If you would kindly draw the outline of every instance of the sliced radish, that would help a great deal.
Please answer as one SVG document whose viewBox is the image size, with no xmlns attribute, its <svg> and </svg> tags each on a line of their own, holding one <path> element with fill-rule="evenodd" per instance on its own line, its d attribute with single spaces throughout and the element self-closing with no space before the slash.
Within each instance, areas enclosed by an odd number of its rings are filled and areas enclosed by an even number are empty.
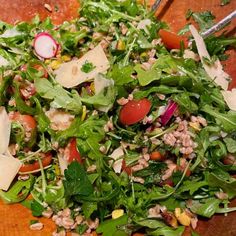
<svg viewBox="0 0 236 236">
<path fill-rule="evenodd" d="M 37 55 L 41 57 L 46 59 L 51 58 L 55 56 L 58 50 L 59 45 L 57 43 L 51 35 L 47 33 L 43 32 L 37 35 L 34 40 L 34 48 Z"/>
</svg>

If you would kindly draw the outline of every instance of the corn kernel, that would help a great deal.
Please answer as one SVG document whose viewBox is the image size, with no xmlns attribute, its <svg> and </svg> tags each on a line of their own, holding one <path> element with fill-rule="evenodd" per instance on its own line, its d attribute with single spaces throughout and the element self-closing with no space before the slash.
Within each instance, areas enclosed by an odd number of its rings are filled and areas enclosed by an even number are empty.
<svg viewBox="0 0 236 236">
<path fill-rule="evenodd" d="M 117 209 L 113 211 L 112 212 L 112 219 L 116 219 L 124 215 L 124 210 L 122 209 Z"/>
<path fill-rule="evenodd" d="M 178 218 L 179 217 L 181 213 L 181 209 L 180 208 L 176 208 L 175 211 L 175 216 Z"/>
<path fill-rule="evenodd" d="M 82 109 L 81 121 L 84 121 L 86 117 L 86 111 L 87 113 L 86 105 L 85 107 L 83 104 Z"/>
<path fill-rule="evenodd" d="M 126 47 L 124 41 L 120 40 L 118 40 L 116 47 L 116 49 L 121 51 L 125 50 Z"/>
<path fill-rule="evenodd" d="M 45 64 L 50 64 L 51 62 L 51 60 L 47 59 L 45 60 Z"/>
<path fill-rule="evenodd" d="M 61 57 L 62 61 L 66 62 L 71 61 L 71 56 L 69 55 L 64 55 Z"/>
<path fill-rule="evenodd" d="M 189 122 L 190 127 L 191 127 L 196 130 L 199 131 L 201 130 L 200 124 L 197 122 Z"/>
<path fill-rule="evenodd" d="M 95 93 L 95 85 L 93 81 L 90 85 L 90 88 L 93 93 Z"/>
<path fill-rule="evenodd" d="M 187 212 L 182 212 L 182 214 L 180 208 L 176 208 L 175 211 L 175 215 L 180 224 L 184 226 L 189 226 L 191 223 L 191 218 L 185 213 Z"/>
<path fill-rule="evenodd" d="M 59 60 L 55 60 L 51 62 L 49 66 L 54 70 L 59 68 L 62 62 Z"/>
</svg>

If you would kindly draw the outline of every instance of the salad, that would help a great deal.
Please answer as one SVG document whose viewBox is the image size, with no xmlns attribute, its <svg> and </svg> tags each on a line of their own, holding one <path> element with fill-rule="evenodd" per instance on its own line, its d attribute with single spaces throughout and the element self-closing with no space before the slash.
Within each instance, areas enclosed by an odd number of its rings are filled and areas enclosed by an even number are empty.
<svg viewBox="0 0 236 236">
<path fill-rule="evenodd" d="M 210 36 L 204 40 L 200 33 L 212 24 L 213 17 L 210 12 L 200 13 L 189 11 L 187 17 L 192 18 L 200 24 L 199 32 L 193 25 L 189 25 L 181 31 L 184 36 L 171 33 L 166 23 L 157 20 L 147 4 L 132 0 L 87 0 L 81 2 L 80 18 L 56 26 L 48 19 L 42 22 L 36 16 L 31 23 L 21 22 L 14 26 L 0 22 L 0 68 L 1 72 L 0 87 L 0 198 L 8 204 L 21 203 L 32 210 L 33 216 L 39 217 L 38 221 L 30 221 L 30 229 L 40 231 L 43 227 L 40 217 L 52 218 L 58 228 L 52 235 L 66 235 L 67 231 L 78 235 L 129 236 L 154 235 L 175 236 L 182 235 L 186 227 L 191 227 L 192 234 L 196 235 L 198 216 L 209 218 L 218 213 L 224 214 L 236 210 L 236 207 L 229 207 L 230 201 L 236 197 L 236 181 L 234 177 L 236 169 L 236 106 L 235 102 L 236 90 L 226 91 L 231 77 L 224 72 L 220 60 L 226 59 L 224 53 L 228 46 L 236 46 L 236 38 L 226 38 L 224 34 L 218 37 Z"/>
</svg>

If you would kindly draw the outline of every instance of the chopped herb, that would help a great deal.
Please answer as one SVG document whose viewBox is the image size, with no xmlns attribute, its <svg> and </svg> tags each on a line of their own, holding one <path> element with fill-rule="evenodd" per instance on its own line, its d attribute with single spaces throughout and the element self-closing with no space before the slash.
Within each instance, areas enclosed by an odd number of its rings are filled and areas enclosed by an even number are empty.
<svg viewBox="0 0 236 236">
<path fill-rule="evenodd" d="M 82 65 L 81 70 L 82 72 L 87 73 L 88 73 L 92 71 L 97 67 L 93 65 L 94 64 L 88 61 L 87 61 Z"/>
</svg>

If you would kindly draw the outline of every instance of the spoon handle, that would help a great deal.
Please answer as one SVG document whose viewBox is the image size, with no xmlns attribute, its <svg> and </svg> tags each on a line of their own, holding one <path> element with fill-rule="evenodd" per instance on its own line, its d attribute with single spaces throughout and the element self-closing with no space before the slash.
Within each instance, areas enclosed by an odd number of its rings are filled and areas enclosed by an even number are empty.
<svg viewBox="0 0 236 236">
<path fill-rule="evenodd" d="M 154 4 L 152 6 L 152 11 L 154 11 L 155 12 L 158 8 L 161 2 L 161 0 L 156 0 Z"/>
<path fill-rule="evenodd" d="M 233 20 L 236 16 L 236 10 L 233 11 L 233 12 L 228 15 L 216 24 L 204 32 L 200 34 L 203 36 L 201 37 L 205 38 L 211 35 L 220 30 L 227 24 Z"/>
</svg>

